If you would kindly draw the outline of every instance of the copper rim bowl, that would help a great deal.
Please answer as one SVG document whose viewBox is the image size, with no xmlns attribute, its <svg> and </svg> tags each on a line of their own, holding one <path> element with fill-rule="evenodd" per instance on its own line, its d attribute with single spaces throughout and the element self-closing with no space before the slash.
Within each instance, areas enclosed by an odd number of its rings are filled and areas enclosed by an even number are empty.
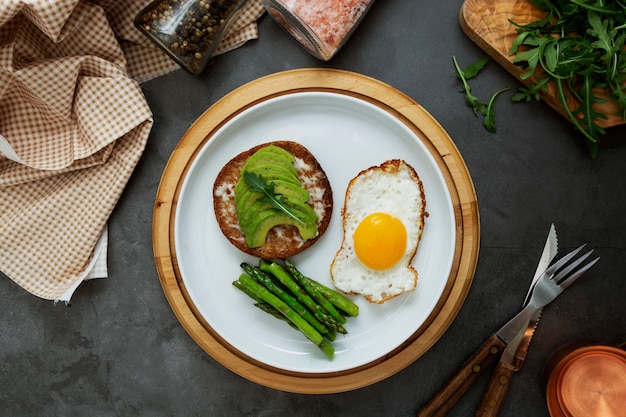
<svg viewBox="0 0 626 417">
<path fill-rule="evenodd" d="M 546 389 L 547 404 L 549 412 L 552 417 L 613 417 L 623 416 L 626 408 L 626 350 L 622 349 L 626 344 L 619 347 L 605 346 L 601 345 L 569 346 L 557 351 L 547 365 L 546 372 L 549 376 Z"/>
</svg>

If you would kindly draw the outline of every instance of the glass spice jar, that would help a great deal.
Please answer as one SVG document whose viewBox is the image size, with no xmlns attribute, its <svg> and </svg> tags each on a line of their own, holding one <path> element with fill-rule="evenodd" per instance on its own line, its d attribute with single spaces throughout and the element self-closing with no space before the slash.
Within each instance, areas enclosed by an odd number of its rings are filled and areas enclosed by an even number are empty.
<svg viewBox="0 0 626 417">
<path fill-rule="evenodd" d="M 375 0 L 263 0 L 266 12 L 310 53 L 318 59 L 326 61 L 330 60 L 345 43 L 362 20 Z"/>
<path fill-rule="evenodd" d="M 197 75 L 203 70 L 215 52 L 220 42 L 240 13 L 247 0 L 155 0 L 142 10 L 135 18 L 133 25 L 158 46 L 182 67 L 191 73 Z"/>
</svg>

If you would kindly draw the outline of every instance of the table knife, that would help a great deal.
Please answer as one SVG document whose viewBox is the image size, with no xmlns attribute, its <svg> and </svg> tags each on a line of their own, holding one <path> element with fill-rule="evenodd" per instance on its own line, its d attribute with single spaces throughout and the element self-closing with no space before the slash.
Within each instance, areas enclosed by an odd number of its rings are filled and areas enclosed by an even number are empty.
<svg viewBox="0 0 626 417">
<path fill-rule="evenodd" d="M 558 241 L 556 231 L 554 224 L 551 224 L 549 231 L 542 253 L 542 255 L 538 264 L 530 287 L 527 293 L 524 303 L 525 304 L 528 302 L 535 284 L 544 271 L 546 270 L 556 255 L 558 251 Z"/>
<path fill-rule="evenodd" d="M 522 348 L 526 328 L 512 331 L 505 325 L 486 340 L 481 346 L 448 381 L 418 412 L 417 417 L 444 417 L 476 381 L 497 359 L 509 343 L 516 343 L 513 353 L 516 354 L 518 347 Z M 530 294 L 538 277 L 545 271 L 556 254 L 556 232 L 552 224 L 534 276 L 529 288 L 528 293 Z M 526 342 L 526 349 L 530 341 L 531 333 Z M 515 336 L 519 339 L 519 343 L 515 342 Z"/>
<path fill-rule="evenodd" d="M 542 310 L 541 308 L 530 319 L 527 327 L 521 330 L 506 347 L 497 366 L 493 373 L 487 389 L 475 414 L 475 417 L 493 417 L 498 415 L 503 403 L 514 373 L 520 370 L 525 360 L 530 342 L 538 323 Z M 524 304 L 528 301 L 529 297 L 536 282 L 557 254 L 558 248 L 558 243 L 554 224 L 552 224 L 545 244 L 543 252 Z"/>
</svg>

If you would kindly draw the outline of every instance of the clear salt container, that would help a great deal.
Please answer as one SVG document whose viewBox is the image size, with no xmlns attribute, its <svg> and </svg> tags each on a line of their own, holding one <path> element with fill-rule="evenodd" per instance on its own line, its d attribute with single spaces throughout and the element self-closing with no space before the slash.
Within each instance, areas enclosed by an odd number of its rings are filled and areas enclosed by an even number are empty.
<svg viewBox="0 0 626 417">
<path fill-rule="evenodd" d="M 365 16 L 375 0 L 263 0 L 265 8 L 269 15 L 310 53 L 317 58 L 324 61 L 330 60 L 345 43 Z"/>
</svg>

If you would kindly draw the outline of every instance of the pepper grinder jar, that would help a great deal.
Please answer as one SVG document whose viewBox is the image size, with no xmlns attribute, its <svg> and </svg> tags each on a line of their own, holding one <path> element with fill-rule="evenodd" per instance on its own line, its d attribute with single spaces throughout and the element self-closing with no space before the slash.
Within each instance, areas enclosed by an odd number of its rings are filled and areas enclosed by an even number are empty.
<svg viewBox="0 0 626 417">
<path fill-rule="evenodd" d="M 134 25 L 145 35 L 182 67 L 191 73 L 197 75 L 205 68 L 210 59 L 214 54 L 220 42 L 239 15 L 248 0 L 155 0 L 140 12 L 134 20 Z"/>
<path fill-rule="evenodd" d="M 269 15 L 310 53 L 317 58 L 324 61 L 330 60 L 345 43 L 362 20 L 375 0 L 264 0 L 264 6 Z"/>
</svg>

